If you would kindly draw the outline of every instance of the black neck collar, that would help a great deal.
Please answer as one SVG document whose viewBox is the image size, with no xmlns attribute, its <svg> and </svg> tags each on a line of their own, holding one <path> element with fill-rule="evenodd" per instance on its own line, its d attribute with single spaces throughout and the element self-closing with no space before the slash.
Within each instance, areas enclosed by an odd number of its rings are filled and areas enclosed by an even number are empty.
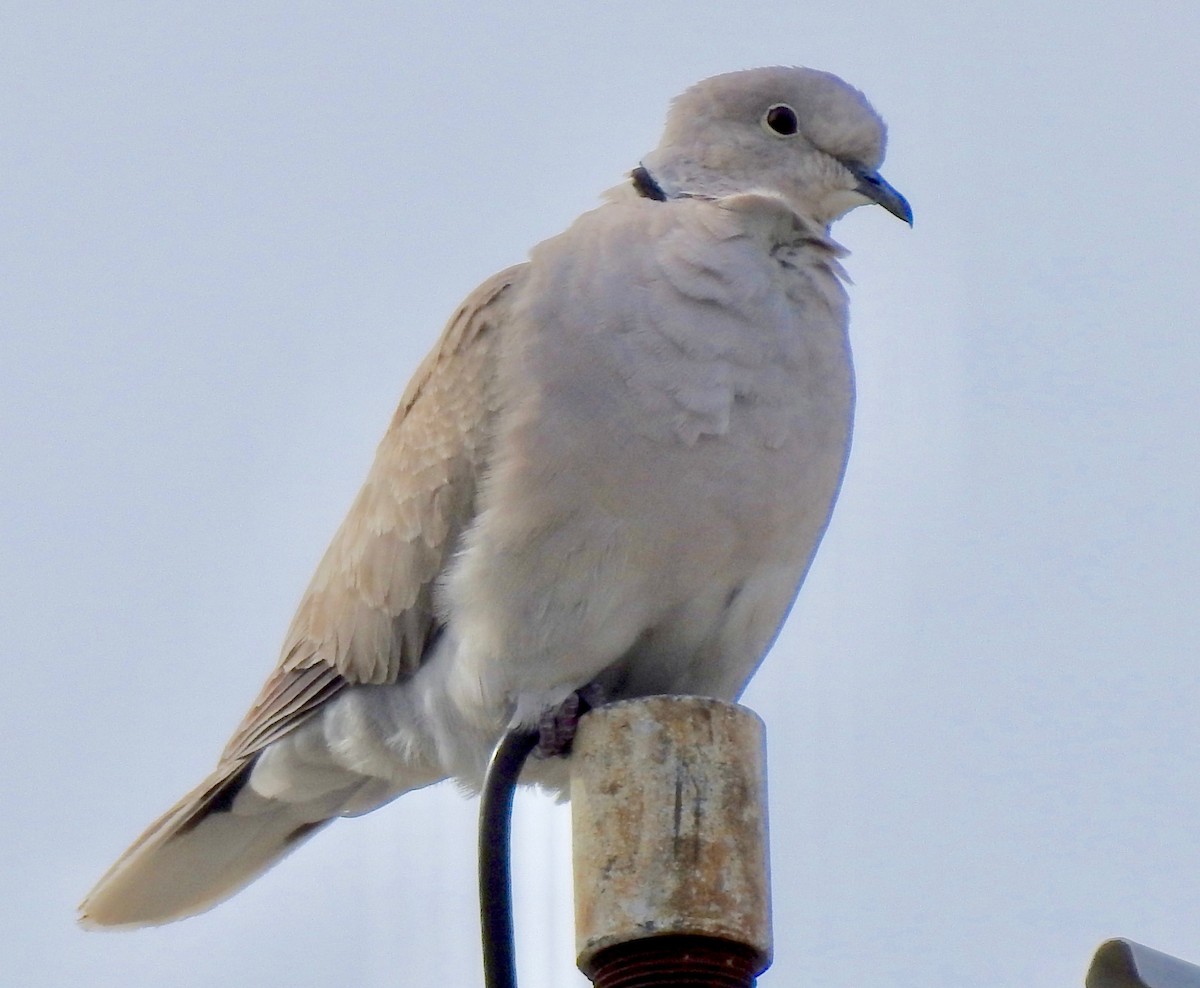
<svg viewBox="0 0 1200 988">
<path fill-rule="evenodd" d="M 631 171 L 631 178 L 635 191 L 642 197 L 661 202 L 666 201 L 668 197 L 662 188 L 644 166 L 640 165 Z"/>
</svg>

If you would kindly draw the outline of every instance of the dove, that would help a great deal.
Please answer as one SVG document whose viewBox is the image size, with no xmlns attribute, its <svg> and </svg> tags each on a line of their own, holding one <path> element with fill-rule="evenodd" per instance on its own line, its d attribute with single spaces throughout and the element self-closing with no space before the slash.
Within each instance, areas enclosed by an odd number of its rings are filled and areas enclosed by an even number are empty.
<svg viewBox="0 0 1200 988">
<path fill-rule="evenodd" d="M 209 776 L 150 827 L 103 876 L 79 908 L 88 928 L 161 924 L 204 911 L 233 894 L 335 818 L 370 812 L 404 793 L 450 778 L 477 790 L 494 744 L 510 726 L 545 727 L 589 690 L 613 700 L 660 693 L 736 699 L 774 641 L 828 524 L 849 454 L 854 397 L 842 248 L 829 236 L 833 220 L 872 202 L 912 225 L 908 202 L 880 176 L 886 126 L 861 93 L 834 75 L 808 68 L 772 67 L 721 74 L 696 84 L 671 103 L 661 141 L 597 207 L 469 294 L 407 387 L 364 483 L 304 594 L 276 665 Z M 567 778 L 564 758 L 531 760 L 521 780 L 561 793 Z"/>
</svg>

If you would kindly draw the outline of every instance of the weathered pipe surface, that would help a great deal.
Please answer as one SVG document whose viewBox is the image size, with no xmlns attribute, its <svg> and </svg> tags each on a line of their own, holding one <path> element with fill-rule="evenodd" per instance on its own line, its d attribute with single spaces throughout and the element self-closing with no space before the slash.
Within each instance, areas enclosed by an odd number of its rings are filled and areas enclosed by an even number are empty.
<svg viewBox="0 0 1200 988">
<path fill-rule="evenodd" d="M 657 696 L 604 705 L 583 717 L 570 755 L 577 955 L 580 969 L 593 978 L 597 953 L 610 960 L 618 945 L 655 938 L 701 938 L 734 944 L 734 954 L 749 958 L 750 976 L 760 974 L 771 962 L 771 943 L 763 724 L 745 707 L 701 697 Z"/>
</svg>

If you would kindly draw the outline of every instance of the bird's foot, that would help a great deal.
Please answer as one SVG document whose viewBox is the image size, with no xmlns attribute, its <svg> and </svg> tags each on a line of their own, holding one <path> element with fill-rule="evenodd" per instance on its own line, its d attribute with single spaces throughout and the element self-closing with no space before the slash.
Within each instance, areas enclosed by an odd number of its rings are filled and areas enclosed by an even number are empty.
<svg viewBox="0 0 1200 988">
<path fill-rule="evenodd" d="M 533 752 L 534 757 L 545 758 L 569 755 L 582 715 L 604 703 L 605 698 L 603 689 L 597 683 L 591 683 L 569 695 L 558 707 L 546 711 L 539 720 L 538 729 L 539 740 Z"/>
</svg>

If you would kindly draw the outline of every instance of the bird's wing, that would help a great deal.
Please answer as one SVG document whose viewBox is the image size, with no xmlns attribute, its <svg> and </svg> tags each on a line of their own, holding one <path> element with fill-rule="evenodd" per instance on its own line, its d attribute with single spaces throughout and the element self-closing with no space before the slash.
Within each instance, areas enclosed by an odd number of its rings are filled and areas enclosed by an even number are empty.
<svg viewBox="0 0 1200 988">
<path fill-rule="evenodd" d="M 349 684 L 394 682 L 415 672 L 440 628 L 433 601 L 435 585 L 460 535 L 472 519 L 479 475 L 485 460 L 496 406 L 494 377 L 496 339 L 513 295 L 525 275 L 526 265 L 515 266 L 487 280 L 466 299 L 409 383 L 365 482 L 317 569 L 287 634 L 280 661 L 222 755 L 222 764 L 242 761 L 295 728 Z"/>
<path fill-rule="evenodd" d="M 199 912 L 233 893 L 335 816 L 362 782 L 315 799 L 291 803 L 243 794 L 256 756 L 266 745 L 292 732 L 350 684 L 392 682 L 409 675 L 420 665 L 439 628 L 433 605 L 433 590 L 460 533 L 469 525 L 496 409 L 494 373 L 497 339 L 513 296 L 526 275 L 522 265 L 493 276 L 468 297 L 414 377 L 387 432 L 365 484 L 318 567 L 289 632 L 280 661 L 211 774 L 145 831 L 105 874 L 80 906 L 80 920 L 87 926 L 130 926 L 164 922 Z M 237 799 L 243 810 L 229 813 Z"/>
</svg>

